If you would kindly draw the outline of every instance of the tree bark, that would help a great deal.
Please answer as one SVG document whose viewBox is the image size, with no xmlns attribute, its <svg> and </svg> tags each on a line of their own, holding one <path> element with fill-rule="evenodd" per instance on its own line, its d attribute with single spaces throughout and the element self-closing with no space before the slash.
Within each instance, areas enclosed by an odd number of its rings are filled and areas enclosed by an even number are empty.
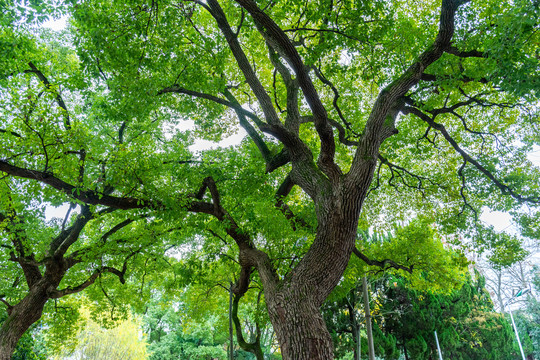
<svg viewBox="0 0 540 360">
<path fill-rule="evenodd" d="M 358 216 L 362 202 L 351 200 L 354 196 L 339 196 L 337 200 L 322 205 L 319 215 L 319 225 L 316 237 L 310 249 L 306 255 L 290 274 L 273 289 L 265 287 L 265 294 L 269 314 L 285 360 L 323 360 L 333 359 L 333 347 L 332 340 L 320 311 L 320 307 L 326 298 L 338 283 L 348 263 L 355 241 Z"/>
<path fill-rule="evenodd" d="M 29 292 L 19 303 L 8 310 L 8 318 L 5 320 L 0 329 L 0 360 L 9 360 L 12 356 L 18 341 L 31 326 L 40 319 L 44 307 L 49 298 L 47 294 L 48 286 L 44 281 L 31 288 Z"/>
<path fill-rule="evenodd" d="M 318 307 L 313 302 L 305 298 L 306 294 L 296 293 L 293 288 L 269 300 L 267 304 L 271 320 L 276 334 L 281 347 L 281 352 L 283 359 L 287 360 L 291 359 L 306 360 L 310 359 L 317 360 L 322 360 L 333 359 L 333 346 L 331 338 Z"/>
</svg>

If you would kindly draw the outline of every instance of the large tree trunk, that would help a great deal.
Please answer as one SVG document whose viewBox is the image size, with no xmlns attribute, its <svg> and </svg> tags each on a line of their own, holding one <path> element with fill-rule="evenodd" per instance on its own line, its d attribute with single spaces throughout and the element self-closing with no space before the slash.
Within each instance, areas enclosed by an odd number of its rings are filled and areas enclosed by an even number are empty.
<svg viewBox="0 0 540 360">
<path fill-rule="evenodd" d="M 268 291 L 265 287 L 265 296 L 270 317 L 281 348 L 283 359 L 288 360 L 326 360 L 334 358 L 332 340 L 320 311 L 320 306 L 340 280 L 347 266 L 355 241 L 357 229 L 357 222 L 360 204 L 353 201 L 336 202 L 342 206 L 332 206 L 323 218 L 319 217 L 319 226 L 317 230 L 317 235 L 308 253 L 289 275 L 276 287 L 275 291 Z"/>
<path fill-rule="evenodd" d="M 18 341 L 30 327 L 33 324 L 39 320 L 42 314 L 43 309 L 49 297 L 47 295 L 47 286 L 40 284 L 31 288 L 29 292 L 19 303 L 8 310 L 8 318 L 5 320 L 0 329 L 0 360 L 9 360 L 12 356 Z"/>
<path fill-rule="evenodd" d="M 333 346 L 331 338 L 319 309 L 319 307 L 303 295 L 295 293 L 293 288 L 292 291 L 284 292 L 288 295 L 282 294 L 272 301 L 267 301 L 268 308 L 271 320 L 281 348 L 281 352 L 284 360 L 306 360 L 333 359 Z"/>
</svg>

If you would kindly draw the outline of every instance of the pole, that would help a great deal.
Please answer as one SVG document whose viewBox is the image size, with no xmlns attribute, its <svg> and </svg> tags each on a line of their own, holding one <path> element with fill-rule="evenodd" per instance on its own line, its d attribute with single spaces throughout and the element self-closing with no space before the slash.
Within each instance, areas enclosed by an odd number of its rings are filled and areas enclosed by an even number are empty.
<svg viewBox="0 0 540 360">
<path fill-rule="evenodd" d="M 439 343 L 437 333 L 438 332 L 434 331 L 435 337 L 437 348 L 438 350 L 439 360 L 443 360 L 442 355 L 442 354 Z"/>
<path fill-rule="evenodd" d="M 358 327 L 357 334 L 357 348 L 358 360 L 361 360 L 361 342 L 360 325 L 359 327 L 357 322 L 357 329 Z"/>
<path fill-rule="evenodd" d="M 510 315 L 512 324 L 515 332 L 518 343 L 520 349 L 521 355 L 523 360 L 526 360 L 522 346 L 520 340 L 517 328 L 515 324 L 513 316 L 511 310 L 509 309 L 508 311 Z"/>
<path fill-rule="evenodd" d="M 368 360 L 375 360 L 374 342 L 373 338 L 372 329 L 372 321 L 370 312 L 368 287 L 365 275 L 362 280 L 363 284 L 363 292 L 364 306 L 366 322 L 366 328 L 368 344 Z"/>
<path fill-rule="evenodd" d="M 230 283 L 229 296 L 229 347 L 228 356 L 229 360 L 233 360 L 234 356 L 234 352 L 233 333 L 233 323 L 232 316 L 233 298 L 232 283 Z"/>
</svg>

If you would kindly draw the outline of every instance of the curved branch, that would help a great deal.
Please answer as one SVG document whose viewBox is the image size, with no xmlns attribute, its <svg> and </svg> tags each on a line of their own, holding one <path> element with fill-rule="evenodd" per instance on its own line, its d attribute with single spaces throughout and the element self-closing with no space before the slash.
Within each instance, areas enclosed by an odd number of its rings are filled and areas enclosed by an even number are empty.
<svg viewBox="0 0 540 360">
<path fill-rule="evenodd" d="M 477 212 L 469 203 L 465 194 L 466 186 L 466 181 L 463 172 L 464 169 L 467 164 L 468 163 L 465 159 L 463 163 L 458 170 L 458 176 L 459 176 L 461 180 L 460 195 L 464 203 L 462 208 L 459 214 L 460 216 L 464 211 L 465 207 L 469 208 L 473 213 L 475 218 L 475 221 L 478 221 L 478 216 Z"/>
<path fill-rule="evenodd" d="M 243 112 L 238 109 L 242 108 L 232 93 L 227 89 L 224 92 L 224 94 L 227 98 L 235 107 L 234 109 L 239 119 L 240 126 L 245 130 L 255 144 L 256 145 L 268 166 L 268 164 L 271 160 L 272 155 L 266 144 L 263 139 L 252 125 L 247 121 L 246 116 Z M 258 120 L 257 125 L 261 125 L 262 121 Z"/>
<path fill-rule="evenodd" d="M 242 326 L 238 316 L 238 311 L 239 301 L 244 294 L 235 294 L 233 299 L 231 315 L 232 319 L 234 323 L 237 341 L 239 346 L 244 350 L 253 353 L 256 357 L 257 360 L 264 360 L 264 357 L 261 346 L 260 341 L 261 334 L 259 325 L 260 324 L 256 323 L 256 332 L 257 330 L 255 341 L 252 343 L 248 343 L 245 339 L 242 332 Z"/>
<path fill-rule="evenodd" d="M 67 287 L 63 289 L 59 290 L 49 290 L 48 295 L 50 298 L 55 299 L 63 297 L 71 294 L 78 293 L 95 283 L 95 280 L 104 272 L 108 272 L 113 274 L 119 277 L 121 283 L 124 284 L 125 282 L 124 276 L 125 274 L 125 268 L 121 271 L 112 267 L 102 267 L 95 270 L 91 276 L 87 280 L 80 284 L 76 286 L 72 287 Z"/>
<path fill-rule="evenodd" d="M 484 84 L 490 83 L 488 82 L 490 81 L 486 78 L 481 78 L 477 79 L 473 78 L 467 76 L 459 75 L 459 77 L 446 76 L 442 75 L 436 75 L 424 73 L 421 76 L 421 80 L 426 81 L 438 81 L 455 79 L 460 81 L 464 83 L 474 82 L 478 82 Z"/>
<path fill-rule="evenodd" d="M 343 31 L 336 29 L 329 28 L 325 29 L 310 28 L 304 27 L 294 27 L 296 28 L 289 29 L 285 29 L 282 31 L 287 32 L 292 32 L 296 33 L 298 31 L 322 32 L 327 32 L 334 33 L 349 39 L 362 43 L 363 41 L 358 38 L 349 35 L 344 33 Z M 367 21 L 364 21 L 364 23 L 368 23 L 378 21 L 376 20 L 371 20 Z"/>
<path fill-rule="evenodd" d="M 292 211 L 289 206 L 285 203 L 283 199 L 287 196 L 295 185 L 291 178 L 290 174 L 286 176 L 286 177 L 278 189 L 275 195 L 276 200 L 275 207 L 281 211 L 286 218 L 291 223 L 292 229 L 296 231 L 297 225 L 299 225 L 305 228 L 312 228 L 305 220 L 296 216 Z"/>
<path fill-rule="evenodd" d="M 269 56 L 271 62 L 282 78 L 286 89 L 286 97 L 287 115 L 285 121 L 285 126 L 291 131 L 296 134 L 298 134 L 299 128 L 299 122 L 300 114 L 298 106 L 298 98 L 299 86 L 297 81 L 292 76 L 290 72 L 281 62 L 278 54 L 267 41 Z M 277 93 L 275 96 L 277 101 Z"/>
<path fill-rule="evenodd" d="M 158 91 L 158 95 L 169 93 L 175 93 L 188 95 L 194 97 L 208 100 L 213 102 L 219 104 L 223 105 L 235 110 L 236 112 L 248 117 L 255 121 L 256 125 L 260 125 L 263 123 L 262 120 L 253 113 L 249 111 L 244 109 L 240 104 L 209 94 L 191 90 L 186 89 L 176 84 L 171 86 L 164 88 Z"/>
<path fill-rule="evenodd" d="M 14 307 L 14 306 L 10 304 L 7 300 L 3 299 L 5 298 L 5 296 L 4 294 L 0 294 L 0 302 L 1 302 L 5 305 L 7 309 L 6 310 L 8 314 L 9 315 L 10 315 Z"/>
<path fill-rule="evenodd" d="M 361 252 L 355 247 L 352 252 L 359 258 L 367 264 L 371 266 L 377 266 L 384 270 L 388 268 L 393 268 L 398 270 L 402 270 L 412 274 L 414 265 L 407 267 L 399 264 L 390 259 L 380 260 L 382 261 L 369 259 L 366 255 Z"/>
<path fill-rule="evenodd" d="M 16 132 L 9 130 L 0 129 L 0 133 L 3 133 L 9 135 L 16 136 L 14 137 L 22 138 L 22 136 Z"/>
<path fill-rule="evenodd" d="M 64 111 L 64 124 L 67 130 L 71 129 L 70 119 L 67 107 L 60 94 L 57 90 L 54 90 L 56 102 Z M 31 62 L 27 63 L 30 66 L 31 70 L 26 70 L 25 73 L 34 73 L 40 80 L 45 86 L 47 90 L 52 91 L 52 85 L 42 72 Z"/>
<path fill-rule="evenodd" d="M 255 247 L 254 243 L 249 234 L 242 230 L 238 224 L 230 214 L 221 206 L 219 193 L 215 182 L 212 177 L 206 177 L 197 194 L 191 195 L 200 201 L 208 188 L 212 198 L 212 203 L 202 202 L 192 202 L 188 207 L 189 211 L 206 213 L 214 216 L 220 221 L 228 235 L 234 240 L 240 251 L 239 258 L 241 269 L 240 279 L 237 283 L 238 291 L 247 290 L 252 267 L 257 269 L 262 280 L 270 292 L 275 287 L 278 281 L 278 276 L 268 256 L 265 252 L 259 250 Z"/>
<path fill-rule="evenodd" d="M 313 67 L 314 71 L 316 75 L 322 83 L 330 87 L 334 94 L 333 101 L 333 105 L 339 117 L 347 129 L 353 133 L 354 135 L 358 135 L 351 129 L 351 125 L 345 118 L 339 106 L 338 101 L 340 96 L 339 92 L 333 83 L 327 78 L 324 75 L 320 69 L 316 67 Z"/>
<path fill-rule="evenodd" d="M 445 189 L 445 187 L 431 180 L 430 178 L 418 175 L 411 172 L 405 168 L 391 162 L 386 158 L 379 154 L 379 160 L 381 164 L 385 164 L 392 172 L 396 169 L 400 171 L 417 180 L 418 184 L 417 186 L 413 186 L 405 182 L 405 180 L 401 174 L 398 175 L 402 178 L 403 185 L 411 188 L 415 188 L 420 190 L 424 189 L 423 184 L 424 181 L 428 182 L 433 185 L 441 188 Z"/>
</svg>

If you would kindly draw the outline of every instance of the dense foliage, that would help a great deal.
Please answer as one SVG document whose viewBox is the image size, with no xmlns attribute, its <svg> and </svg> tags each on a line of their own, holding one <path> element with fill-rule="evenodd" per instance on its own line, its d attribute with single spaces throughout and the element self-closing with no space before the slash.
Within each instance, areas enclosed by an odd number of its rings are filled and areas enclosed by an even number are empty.
<svg viewBox="0 0 540 360">
<path fill-rule="evenodd" d="M 349 267 L 351 255 L 369 267 L 402 271 L 416 288 L 444 291 L 446 285 L 458 286 L 463 274 L 463 248 L 490 252 L 490 259 L 504 267 L 525 257 L 519 238 L 496 234 L 477 220 L 483 209 L 510 211 L 521 227 L 522 235 L 534 238 L 538 234 L 540 170 L 526 156 L 539 143 L 539 0 L 467 0 L 417 1 L 230 1 L 40 1 L 18 2 L 0 1 L 0 269 L 0 300 L 8 315 L 0 329 L 0 360 L 9 359 L 22 335 L 41 317 L 52 319 L 54 310 L 67 309 L 61 318 L 76 327 L 78 303 L 72 296 L 84 290 L 98 309 L 113 318 L 127 314 L 128 305 L 141 312 L 152 293 L 177 291 L 192 283 L 211 285 L 205 276 L 214 273 L 235 298 L 254 304 L 253 286 L 264 292 L 261 298 L 285 359 L 332 359 L 332 339 L 318 310 L 337 285 L 364 265 Z M 59 34 L 38 26 L 48 15 L 68 14 L 70 26 Z M 402 224 L 391 241 L 366 242 L 357 230 L 393 231 L 396 223 Z M 238 144 L 195 150 L 200 141 L 219 141 L 237 133 L 246 134 Z M 55 218 L 46 214 L 55 207 L 63 213 Z M 457 250 L 447 253 L 439 238 Z M 425 282 L 425 274 L 442 281 Z M 416 341 L 419 355 L 425 343 Z M 204 334 L 208 347 L 216 344 Z"/>
</svg>

